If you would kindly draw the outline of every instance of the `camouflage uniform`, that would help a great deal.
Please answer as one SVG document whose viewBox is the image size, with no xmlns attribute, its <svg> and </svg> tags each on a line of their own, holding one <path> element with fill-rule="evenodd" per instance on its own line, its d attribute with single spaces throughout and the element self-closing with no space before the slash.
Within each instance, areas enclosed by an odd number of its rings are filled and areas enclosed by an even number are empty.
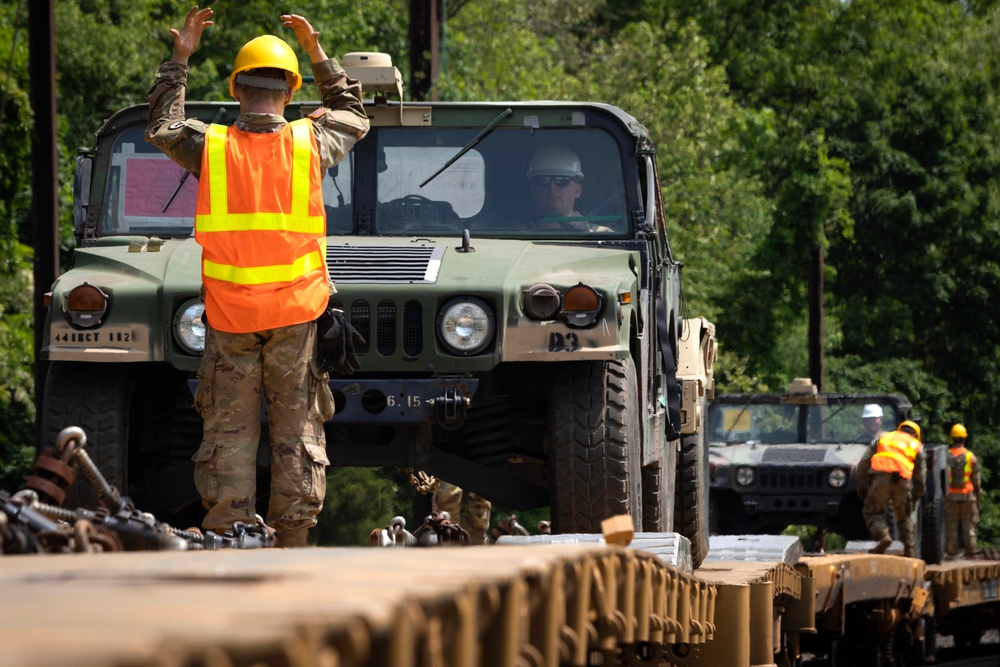
<svg viewBox="0 0 1000 667">
<path fill-rule="evenodd" d="M 460 524 L 462 528 L 469 532 L 472 544 L 483 544 L 489 527 L 491 512 L 491 503 L 480 496 L 471 492 L 463 493 L 463 489 L 455 485 L 442 480 L 432 495 L 432 509 L 436 512 L 445 511 L 449 513 L 453 521 Z"/>
<path fill-rule="evenodd" d="M 206 529 L 219 531 L 230 528 L 234 521 L 254 523 L 257 445 L 260 437 L 260 403 L 262 390 L 266 399 L 271 447 L 271 490 L 266 522 L 280 531 L 294 532 L 314 526 L 325 496 L 327 459 L 323 423 L 333 417 L 334 405 L 327 374 L 318 368 L 314 355 L 302 353 L 315 348 L 316 326 L 311 322 L 254 333 L 236 334 L 213 330 L 207 339 L 194 403 L 204 420 L 204 441 L 195 456 L 195 482 L 208 512 L 203 524 Z"/>
<path fill-rule="evenodd" d="M 976 535 L 976 527 L 979 522 L 979 514 L 978 499 L 980 491 L 980 466 L 977 458 L 973 455 L 972 460 L 971 482 L 974 490 L 969 493 L 959 493 L 950 491 L 945 495 L 944 510 L 945 519 L 946 541 L 945 549 L 948 556 L 953 556 L 957 555 L 958 538 L 961 534 L 966 557 L 974 557 L 976 553 L 977 542 Z"/>
<path fill-rule="evenodd" d="M 978 501 L 970 494 L 964 494 L 958 499 L 954 499 L 950 493 L 946 497 L 944 506 L 946 537 L 946 555 L 951 556 L 957 555 L 958 537 L 961 534 L 966 557 L 975 557 L 977 546 L 976 527 L 979 521 Z"/>
<path fill-rule="evenodd" d="M 196 464 L 196 484 L 208 513 L 202 525 L 209 530 L 224 531 L 235 522 L 254 522 L 256 494 L 256 463 L 260 426 L 260 401 L 262 391 L 268 403 L 272 487 L 266 521 L 277 530 L 279 545 L 304 546 L 307 530 L 314 525 L 325 495 L 327 459 L 323 423 L 333 416 L 333 401 L 326 375 L 316 365 L 316 322 L 309 322 L 259 332 L 234 334 L 207 328 L 206 347 L 199 372 L 200 385 L 194 402 L 204 420 L 204 439 L 193 459 Z M 159 67 L 154 84 L 146 94 L 150 109 L 145 138 L 170 158 L 198 178 L 205 144 L 206 123 L 183 116 L 188 66 L 168 61 Z M 310 115 L 323 171 L 337 164 L 368 131 L 369 123 L 362 104 L 360 84 L 349 78 L 334 58 L 312 65 L 324 107 Z M 262 113 L 242 113 L 233 125 L 247 132 L 278 132 L 287 122 L 282 116 Z"/>
<path fill-rule="evenodd" d="M 863 516 L 870 534 L 877 540 L 889 537 L 890 533 L 887 517 L 891 503 L 895 523 L 899 531 L 899 537 L 904 546 L 904 556 L 915 557 L 915 522 L 913 516 L 914 503 L 924 496 L 926 476 L 926 455 L 922 449 L 915 459 L 912 479 L 908 480 L 900 476 L 889 473 L 870 470 L 871 457 L 877 450 L 878 440 L 876 439 L 857 468 L 858 480 L 858 493 L 863 499 Z"/>
<path fill-rule="evenodd" d="M 864 498 L 863 513 L 865 521 L 871 535 L 877 539 L 890 533 L 887 518 L 890 502 L 895 520 L 906 555 L 911 558 L 915 553 L 915 523 L 912 515 L 913 507 L 912 481 L 901 478 L 894 479 L 893 474 L 873 471 L 868 491 Z"/>
</svg>

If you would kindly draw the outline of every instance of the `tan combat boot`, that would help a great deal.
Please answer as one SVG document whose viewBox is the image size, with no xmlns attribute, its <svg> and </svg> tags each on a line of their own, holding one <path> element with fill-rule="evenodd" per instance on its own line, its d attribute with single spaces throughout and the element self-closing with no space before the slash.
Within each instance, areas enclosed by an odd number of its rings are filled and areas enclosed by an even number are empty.
<svg viewBox="0 0 1000 667">
<path fill-rule="evenodd" d="M 869 553 L 876 554 L 883 554 L 890 546 L 892 542 L 891 536 L 887 530 L 883 530 L 878 537 L 878 542 L 876 546 L 869 551 Z"/>
<path fill-rule="evenodd" d="M 296 530 L 286 530 L 278 529 L 276 535 L 276 542 L 275 546 L 278 548 L 290 548 L 305 547 L 309 546 L 307 541 L 308 527 Z"/>
</svg>

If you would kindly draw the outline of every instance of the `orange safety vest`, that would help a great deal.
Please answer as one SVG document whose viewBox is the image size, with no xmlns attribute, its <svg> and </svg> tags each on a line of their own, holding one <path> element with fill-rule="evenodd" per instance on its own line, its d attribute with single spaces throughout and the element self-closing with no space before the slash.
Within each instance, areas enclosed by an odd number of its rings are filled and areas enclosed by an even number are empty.
<svg viewBox="0 0 1000 667">
<path fill-rule="evenodd" d="M 202 275 L 206 293 L 205 304 L 206 317 L 213 328 L 232 333 L 246 333 L 299 324 L 316 319 L 328 305 L 329 293 L 325 253 L 325 213 L 322 194 L 319 152 L 308 119 L 293 121 L 275 133 L 253 133 L 214 123 L 207 128 L 195 217 L 195 238 L 202 247 Z"/>
<path fill-rule="evenodd" d="M 968 494 L 974 492 L 974 487 L 971 480 L 972 475 L 974 455 L 963 446 L 958 448 L 949 448 L 949 453 L 952 458 L 964 457 L 964 473 L 961 481 L 954 478 L 954 469 L 949 465 L 949 478 L 948 493 L 955 494 Z"/>
<path fill-rule="evenodd" d="M 922 449 L 922 444 L 918 439 L 906 433 L 899 431 L 894 431 L 883 435 L 879 438 L 876 453 L 872 456 L 871 463 L 872 470 L 890 473 L 897 473 L 906 480 L 912 478 L 916 458 Z"/>
</svg>

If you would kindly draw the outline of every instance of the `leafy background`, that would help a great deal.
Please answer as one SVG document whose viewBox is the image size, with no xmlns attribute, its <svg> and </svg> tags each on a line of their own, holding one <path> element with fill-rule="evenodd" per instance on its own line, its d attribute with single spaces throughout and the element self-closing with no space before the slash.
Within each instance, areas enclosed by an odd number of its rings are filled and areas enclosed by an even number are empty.
<svg viewBox="0 0 1000 667">
<path fill-rule="evenodd" d="M 1000 315 L 990 305 L 1000 282 L 998 48 L 1000 17 L 995 0 L 702 0 L 448 0 L 443 66 L 434 91 L 444 100 L 576 99 L 609 102 L 629 111 L 647 126 L 657 145 L 674 254 L 683 262 L 688 316 L 705 315 L 717 323 L 722 352 L 716 375 L 719 391 L 775 390 L 807 372 L 806 267 L 812 248 L 826 250 L 826 389 L 894 391 L 908 395 L 924 419 L 928 442 L 944 442 L 951 423 L 963 421 L 984 467 L 981 541 L 1000 543 L 1000 483 L 990 472 L 1000 464 Z M 18 489 L 31 462 L 33 426 L 30 189 L 32 115 L 28 95 L 27 1 L 0 4 L 0 488 Z M 180 27 L 189 5 L 169 0 L 55 0 L 63 261 L 72 253 L 69 188 L 76 148 L 90 145 L 102 121 L 123 106 L 142 102 L 156 65 L 170 56 L 169 27 Z M 302 13 L 316 25 L 327 53 L 385 51 L 408 78 L 407 0 L 313 0 L 284 4 L 247 0 L 221 5 L 193 61 L 190 97 L 225 100 L 232 56 L 245 41 L 264 32 L 280 34 L 279 13 Z M 331 471 L 330 494 L 318 532 L 322 544 L 353 544 L 407 506 L 411 497 L 400 471 L 345 469 Z"/>
</svg>

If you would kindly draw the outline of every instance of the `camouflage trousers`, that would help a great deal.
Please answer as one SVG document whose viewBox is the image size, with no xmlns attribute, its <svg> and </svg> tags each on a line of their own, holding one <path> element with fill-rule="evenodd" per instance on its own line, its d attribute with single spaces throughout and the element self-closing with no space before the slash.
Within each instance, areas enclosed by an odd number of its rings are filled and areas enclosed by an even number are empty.
<svg viewBox="0 0 1000 667">
<path fill-rule="evenodd" d="M 957 555 L 958 537 L 961 535 L 966 556 L 974 556 L 976 552 L 976 526 L 979 520 L 978 504 L 973 497 L 952 500 L 950 496 L 946 496 L 944 504 L 945 528 L 946 532 L 945 545 L 946 555 L 953 556 Z"/>
<path fill-rule="evenodd" d="M 899 530 L 899 536 L 908 555 L 915 553 L 915 524 L 912 514 L 913 508 L 911 480 L 896 478 L 891 474 L 882 472 L 872 472 L 868 491 L 864 499 L 863 516 L 870 533 L 876 540 L 889 532 L 887 516 L 891 505 L 896 524 Z"/>
<path fill-rule="evenodd" d="M 442 480 L 432 495 L 432 509 L 436 512 L 447 511 L 455 523 L 459 523 L 463 528 L 469 532 L 472 544 L 483 544 L 488 530 L 491 516 L 491 503 L 473 492 L 464 493 L 462 488 Z"/>
<path fill-rule="evenodd" d="M 323 423 L 333 416 L 334 404 L 326 373 L 319 370 L 315 360 L 316 324 L 312 322 L 259 332 L 236 334 L 208 329 L 204 356 L 198 373 L 200 382 L 193 401 L 205 424 L 202 445 L 194 456 L 196 485 L 208 513 L 203 522 L 205 530 L 222 531 L 230 529 L 234 522 L 254 523 L 256 499 L 256 462 L 260 437 L 262 393 L 266 401 L 271 451 L 271 486 L 266 522 L 281 534 L 314 527 L 325 497 L 327 460 Z"/>
</svg>

